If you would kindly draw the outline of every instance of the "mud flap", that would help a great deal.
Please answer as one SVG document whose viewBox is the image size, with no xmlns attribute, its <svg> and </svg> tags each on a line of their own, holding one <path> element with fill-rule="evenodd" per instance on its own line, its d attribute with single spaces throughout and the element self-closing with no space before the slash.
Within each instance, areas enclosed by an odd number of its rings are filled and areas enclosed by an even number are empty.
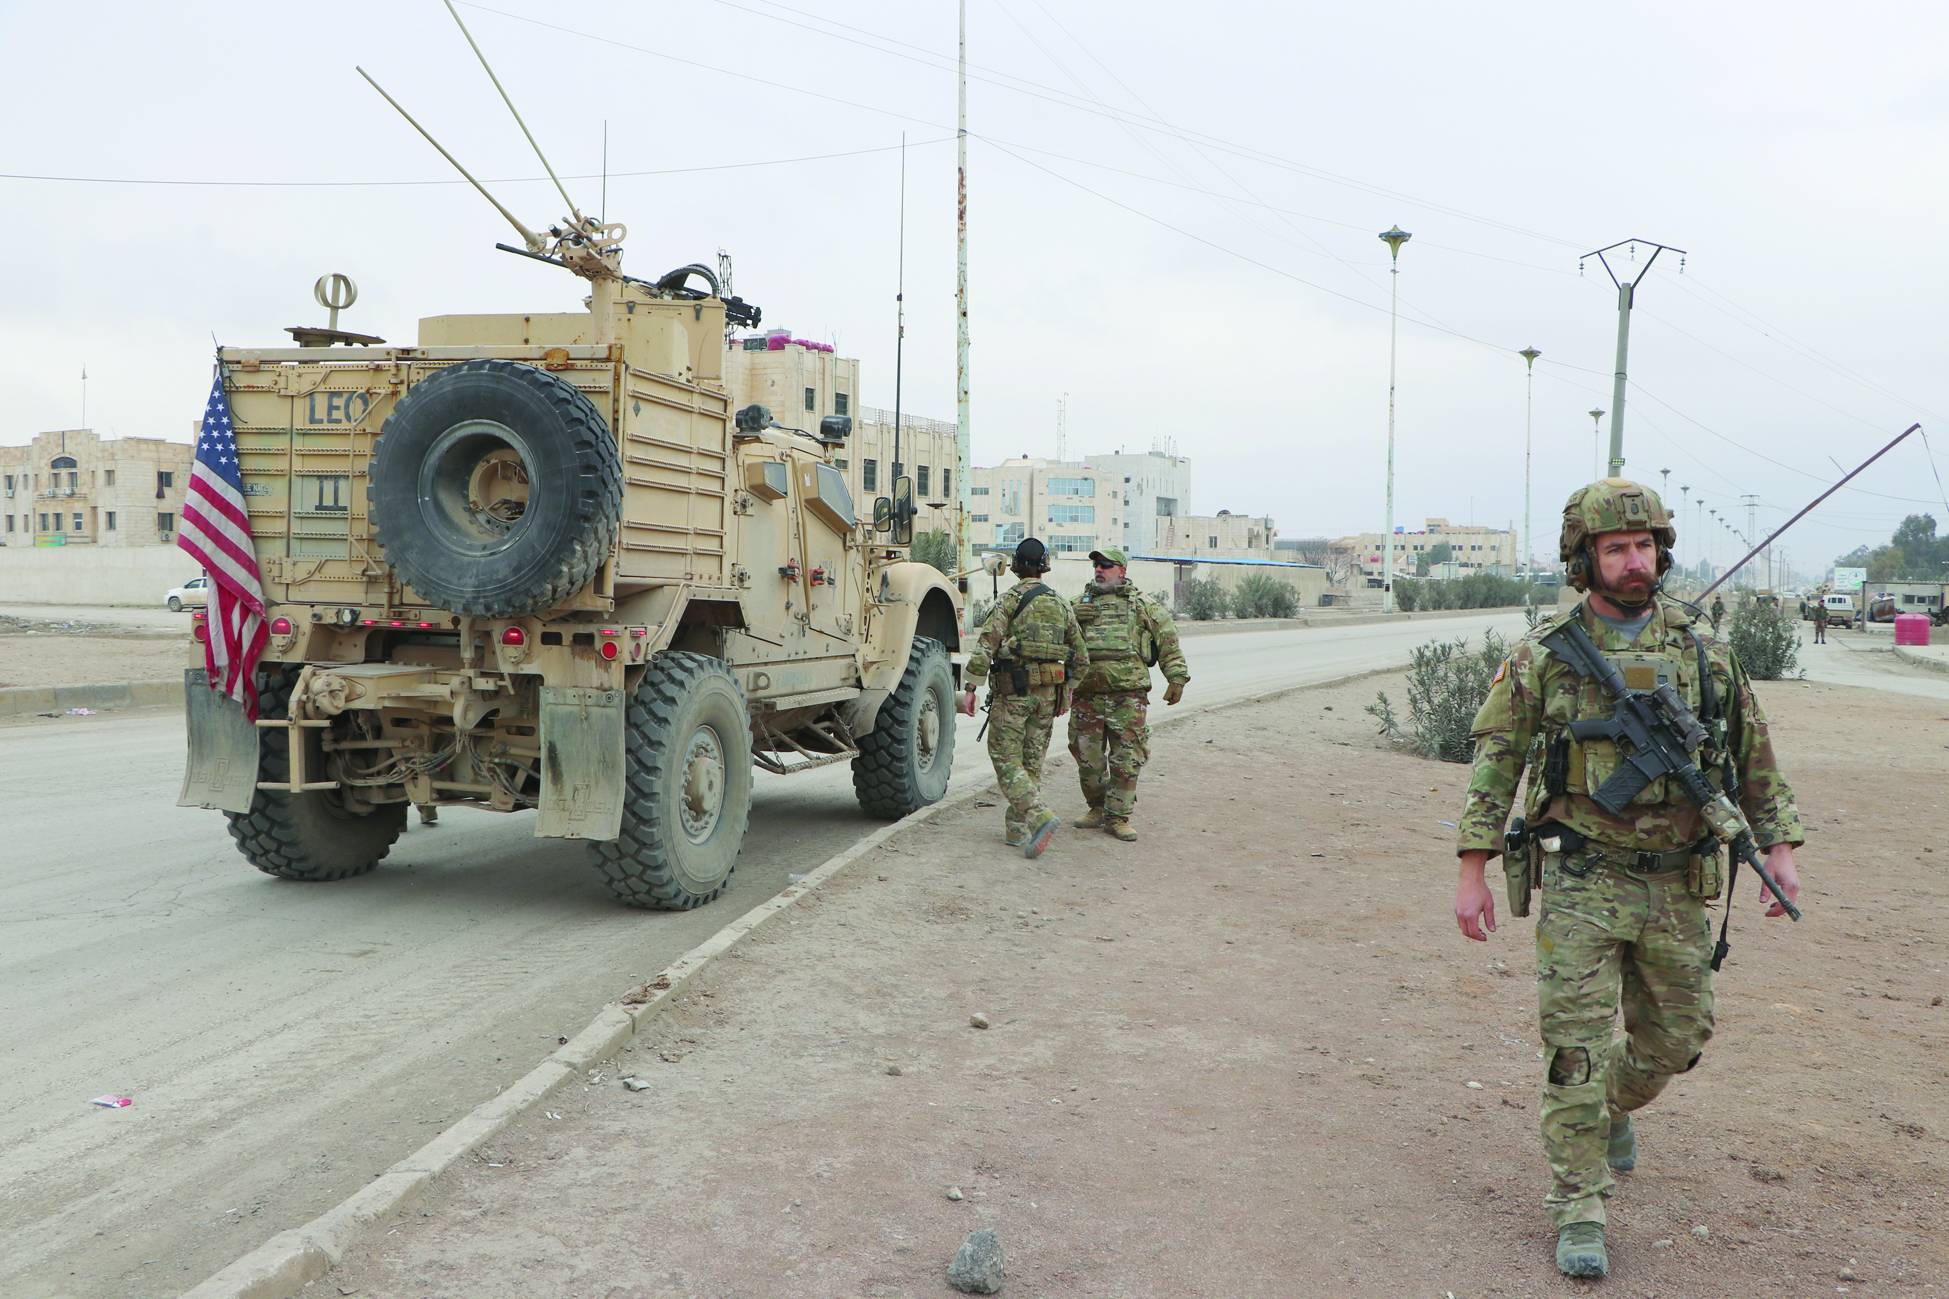
<svg viewBox="0 0 1949 1299">
<path fill-rule="evenodd" d="M 188 757 L 184 780 L 177 805 L 242 813 L 250 811 L 259 772 L 259 732 L 236 701 L 210 688 L 206 669 L 188 669 L 185 673 L 185 701 L 188 741 Z"/>
<path fill-rule="evenodd" d="M 620 831 L 625 783 L 625 694 L 617 689 L 543 687 L 541 691 L 541 788 L 536 836 L 613 841 Z"/>
</svg>

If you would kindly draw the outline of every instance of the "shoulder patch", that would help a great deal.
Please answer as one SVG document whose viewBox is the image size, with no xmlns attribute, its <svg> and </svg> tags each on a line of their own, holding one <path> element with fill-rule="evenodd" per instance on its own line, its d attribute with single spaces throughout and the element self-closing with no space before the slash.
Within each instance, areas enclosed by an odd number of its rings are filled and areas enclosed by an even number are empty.
<svg viewBox="0 0 1949 1299">
<path fill-rule="evenodd" d="M 1498 667 L 1490 683 L 1491 687 L 1501 683 L 1507 675 L 1509 667 L 1509 659 L 1505 658 Z"/>
</svg>

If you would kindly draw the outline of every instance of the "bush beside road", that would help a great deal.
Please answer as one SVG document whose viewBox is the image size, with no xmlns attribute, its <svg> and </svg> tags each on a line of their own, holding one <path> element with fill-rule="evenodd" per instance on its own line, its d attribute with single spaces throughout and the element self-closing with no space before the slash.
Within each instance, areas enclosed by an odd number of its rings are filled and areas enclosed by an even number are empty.
<svg viewBox="0 0 1949 1299">
<path fill-rule="evenodd" d="M 947 1295 L 945 1264 L 972 1228 L 999 1230 L 1014 1296 L 1561 1294 L 1542 1210 L 1530 922 L 1507 918 L 1487 949 L 1463 945 L 1452 927 L 1452 829 L 1467 771 L 1383 749 L 1361 705 L 1399 677 L 1310 690 L 1160 730 L 1138 807 L 1139 844 L 1069 830 L 1033 865 L 1001 847 L 998 806 L 962 808 L 902 834 L 712 970 L 614 1064 L 567 1085 L 370 1234 L 343 1265 L 302 1292 L 481 1297 L 581 1293 Z M 1613 1284 L 1665 1297 L 1831 1292 L 1838 1281 L 1875 1295 L 1932 1293 L 1949 1261 L 1949 1161 L 1940 1103 L 1949 886 L 1932 855 L 1949 825 L 1939 794 L 1949 763 L 1936 726 L 1900 697 L 1809 682 L 1759 686 L 1808 826 L 1806 924 L 1764 923 L 1742 876 L 1715 1043 L 1640 1124 L 1641 1161 L 1614 1201 Z M 1080 811 L 1067 760 L 1050 763 L 1058 810 Z M 1893 835 L 1880 807 L 1905 809 Z"/>
</svg>

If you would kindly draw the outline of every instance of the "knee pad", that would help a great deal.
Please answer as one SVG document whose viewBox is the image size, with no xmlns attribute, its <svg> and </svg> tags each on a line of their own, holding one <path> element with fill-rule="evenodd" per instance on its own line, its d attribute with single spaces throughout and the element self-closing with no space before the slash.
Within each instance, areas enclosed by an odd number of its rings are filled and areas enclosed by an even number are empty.
<svg viewBox="0 0 1949 1299">
<path fill-rule="evenodd" d="M 1577 1086 L 1589 1083 L 1591 1076 L 1591 1062 L 1588 1048 L 1571 1046 L 1553 1048 L 1548 1069 L 1548 1081 L 1555 1086 Z"/>
</svg>

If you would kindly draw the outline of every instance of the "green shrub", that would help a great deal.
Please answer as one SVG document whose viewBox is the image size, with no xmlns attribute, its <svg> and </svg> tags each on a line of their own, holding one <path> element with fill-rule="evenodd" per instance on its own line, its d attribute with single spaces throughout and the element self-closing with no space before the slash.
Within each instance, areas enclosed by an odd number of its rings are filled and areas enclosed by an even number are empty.
<svg viewBox="0 0 1949 1299">
<path fill-rule="evenodd" d="M 1252 573 L 1243 577 L 1232 594 L 1232 612 L 1236 618 L 1291 618 L 1297 616 L 1299 608 L 1298 594 L 1291 585 L 1265 573 Z"/>
<path fill-rule="evenodd" d="M 913 561 L 930 564 L 942 573 L 951 577 L 957 571 L 958 557 L 958 547 L 952 534 L 945 530 L 931 530 L 917 534 L 911 548 L 910 557 Z"/>
<path fill-rule="evenodd" d="M 983 626 L 995 607 L 996 601 L 992 599 L 977 596 L 970 607 L 970 613 L 969 624 L 971 628 L 977 628 Z"/>
<path fill-rule="evenodd" d="M 1521 606 L 1525 603 L 1526 587 L 1531 602 L 1540 605 L 1552 604 L 1555 592 L 1542 585 L 1531 586 L 1517 579 L 1480 573 L 1448 580 L 1404 578 L 1397 575 L 1393 585 L 1396 608 L 1403 611 L 1469 609 Z"/>
<path fill-rule="evenodd" d="M 1228 603 L 1225 592 L 1218 582 L 1208 579 L 1195 579 L 1185 583 L 1183 587 L 1183 608 L 1186 616 L 1195 621 L 1210 621 L 1224 616 Z"/>
<path fill-rule="evenodd" d="M 1734 652 L 1750 677 L 1765 680 L 1779 679 L 1794 673 L 1797 663 L 1799 635 L 1796 614 L 1782 605 L 1764 602 L 1749 595 L 1741 598 L 1733 609 L 1729 637 Z"/>
<path fill-rule="evenodd" d="M 1507 656 L 1508 644 L 1494 632 L 1486 632 L 1480 647 L 1472 650 L 1467 637 L 1425 643 L 1412 651 L 1408 680 L 1408 720 L 1403 727 L 1384 691 L 1365 710 L 1379 720 L 1382 734 L 1427 756 L 1448 762 L 1469 762 L 1473 752 L 1471 724 L 1487 695 L 1494 675 Z"/>
</svg>

